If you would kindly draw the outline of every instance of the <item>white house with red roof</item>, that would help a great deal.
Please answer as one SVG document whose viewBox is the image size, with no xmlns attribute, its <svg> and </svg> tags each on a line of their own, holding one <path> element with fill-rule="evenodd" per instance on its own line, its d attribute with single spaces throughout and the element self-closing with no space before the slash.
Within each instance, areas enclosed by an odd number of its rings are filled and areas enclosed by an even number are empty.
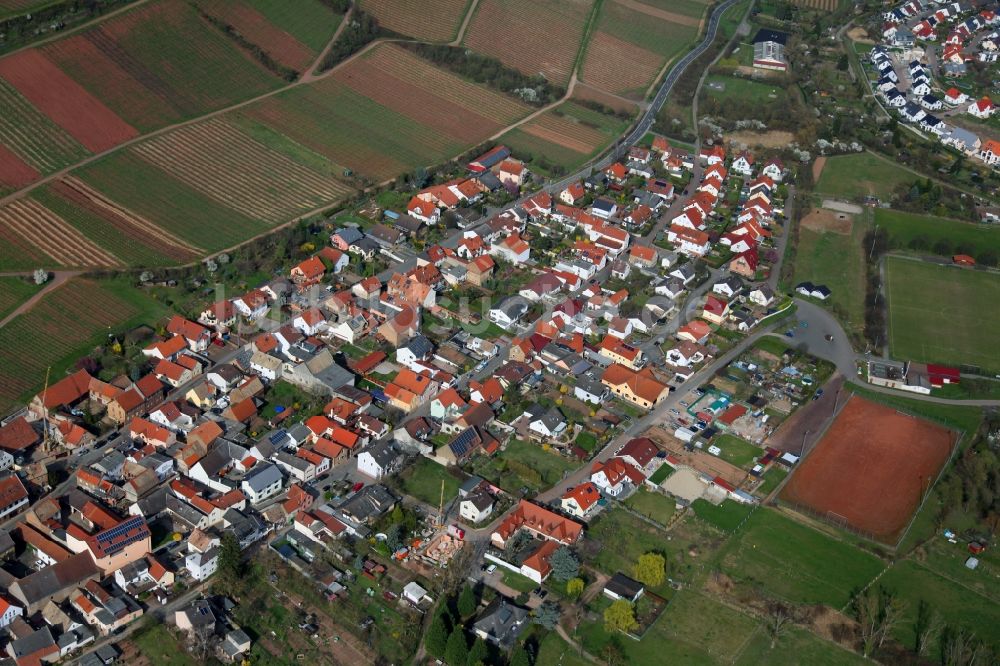
<svg viewBox="0 0 1000 666">
<path fill-rule="evenodd" d="M 576 518 L 587 519 L 596 511 L 601 495 L 600 491 L 594 483 L 589 481 L 571 488 L 561 497 L 560 506 L 564 512 Z"/>
<path fill-rule="evenodd" d="M 605 494 L 614 497 L 618 497 L 642 485 L 646 477 L 639 469 L 622 458 L 615 457 L 603 463 L 595 462 L 591 470 L 590 481 Z"/>
<path fill-rule="evenodd" d="M 530 257 L 530 246 L 520 235 L 515 233 L 492 245 L 489 250 L 490 254 L 502 258 L 507 261 L 514 264 L 522 264 L 528 261 Z"/>
<path fill-rule="evenodd" d="M 754 171 L 754 156 L 748 151 L 743 151 L 735 158 L 731 165 L 731 170 L 746 177 L 752 176 Z"/>
<path fill-rule="evenodd" d="M 577 182 L 568 186 L 561 191 L 558 196 L 559 200 L 564 203 L 571 206 L 575 205 L 586 197 L 586 191 L 582 183 Z"/>
<path fill-rule="evenodd" d="M 761 176 L 766 176 L 776 183 L 783 181 L 784 170 L 784 166 L 781 160 L 777 158 L 772 158 L 765 162 L 761 169 Z"/>
<path fill-rule="evenodd" d="M 946 93 L 943 100 L 947 105 L 956 106 L 965 103 L 969 99 L 967 94 L 952 86 Z"/>
<path fill-rule="evenodd" d="M 973 102 L 968 108 L 968 113 L 977 118 L 985 119 L 991 117 L 995 110 L 995 107 L 990 98 L 985 96 L 980 99 Z"/>
<path fill-rule="evenodd" d="M 518 160 L 508 158 L 499 165 L 497 176 L 502 183 L 515 185 L 519 187 L 523 184 L 528 172 L 523 163 Z"/>
<path fill-rule="evenodd" d="M 699 159 L 708 165 L 722 164 L 725 160 L 726 154 L 723 146 L 718 144 L 713 146 L 704 146 L 699 153 Z"/>
<path fill-rule="evenodd" d="M 672 225 L 668 231 L 668 241 L 677 247 L 678 251 L 689 256 L 696 256 L 700 257 L 705 255 L 709 252 L 710 246 L 710 238 L 708 234 L 701 231 L 678 225 Z"/>
<path fill-rule="evenodd" d="M 409 202 L 407 206 L 407 211 L 410 216 L 427 224 L 436 224 L 440 218 L 440 212 L 436 205 L 432 202 L 423 200 L 415 195 Z"/>
<path fill-rule="evenodd" d="M 208 329 L 201 325 L 186 319 L 178 315 L 174 315 L 168 323 L 166 329 L 168 333 L 183 337 L 191 351 L 202 352 L 206 350 L 211 341 L 212 334 Z"/>
</svg>

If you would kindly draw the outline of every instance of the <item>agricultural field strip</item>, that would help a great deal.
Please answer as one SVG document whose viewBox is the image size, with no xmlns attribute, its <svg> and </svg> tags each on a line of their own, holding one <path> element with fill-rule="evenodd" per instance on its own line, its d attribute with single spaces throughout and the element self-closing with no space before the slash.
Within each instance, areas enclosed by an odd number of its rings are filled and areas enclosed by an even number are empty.
<svg viewBox="0 0 1000 666">
<path fill-rule="evenodd" d="M 626 41 L 598 29 L 592 36 L 587 51 L 582 68 L 583 80 L 592 84 L 599 90 L 605 90 L 613 93 L 624 92 L 646 86 L 661 69 L 663 58 L 658 54 Z"/>
<path fill-rule="evenodd" d="M 253 140 L 225 121 L 213 119 L 204 123 L 194 124 L 136 145 L 131 150 L 188 185 L 251 217 L 260 217 L 274 223 L 282 221 L 290 211 L 306 211 L 325 201 L 335 201 L 349 193 L 352 189 L 329 177 L 325 177 Z"/>
<path fill-rule="evenodd" d="M 360 0 L 361 7 L 368 13 L 374 16 L 382 26 L 399 33 L 430 41 L 447 41 L 452 39 L 464 17 L 469 0 L 440 0 L 430 3 L 425 0 Z"/>
<path fill-rule="evenodd" d="M 246 3 L 235 0 L 198 0 L 196 4 L 200 10 L 231 26 L 250 42 L 261 48 L 277 62 L 301 72 L 311 64 L 317 52 L 304 44 L 293 35 L 270 22 L 254 8 Z"/>
<path fill-rule="evenodd" d="M 524 104 L 502 94 L 466 81 L 457 76 L 437 67 L 400 47 L 387 45 L 370 52 L 366 60 L 376 65 L 382 70 L 404 81 L 416 81 L 419 86 L 428 90 L 447 102 L 505 124 L 511 122 L 533 111 Z M 470 96 L 471 92 L 478 93 Z"/>
<path fill-rule="evenodd" d="M 12 152 L 42 173 L 49 173 L 81 159 L 88 155 L 88 151 L 67 133 L 60 128 L 32 105 L 6 81 L 0 78 L 0 107 L 3 111 L 0 115 L 0 141 Z"/>
<path fill-rule="evenodd" d="M 67 266 L 97 266 L 110 267 L 122 264 L 117 258 L 95 244 L 78 231 L 52 212 L 33 199 L 23 198 L 0 208 L 0 222 L 18 233 L 41 251 Z"/>
<path fill-rule="evenodd" d="M 581 153 L 588 154 L 607 141 L 607 137 L 597 130 L 578 122 L 574 122 L 568 118 L 550 113 L 542 116 L 526 124 L 522 128 L 525 132 L 544 140 L 559 144 Z"/>
<path fill-rule="evenodd" d="M 541 74 L 554 84 L 564 86 L 570 78 L 592 3 L 579 0 L 481 0 L 465 37 L 465 44 L 529 75 Z"/>
<path fill-rule="evenodd" d="M 57 182 L 66 186 L 65 190 L 60 187 L 60 194 L 65 198 L 69 199 L 67 190 L 71 190 L 88 201 L 91 205 L 104 210 L 110 215 L 117 217 L 144 236 L 149 236 L 151 240 L 197 254 L 203 252 L 203 248 L 188 242 L 170 233 L 144 217 L 115 202 L 74 176 L 67 176 Z"/>
</svg>

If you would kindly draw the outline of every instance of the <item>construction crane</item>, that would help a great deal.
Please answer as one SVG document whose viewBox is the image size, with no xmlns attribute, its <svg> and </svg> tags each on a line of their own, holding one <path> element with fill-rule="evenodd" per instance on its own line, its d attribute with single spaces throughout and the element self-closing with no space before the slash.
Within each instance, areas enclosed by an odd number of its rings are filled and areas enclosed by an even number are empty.
<svg viewBox="0 0 1000 666">
<path fill-rule="evenodd" d="M 42 449 L 44 453 L 49 453 L 49 434 L 48 411 L 46 403 L 47 390 L 50 376 L 51 366 L 47 367 L 41 402 L 42 402 L 43 426 L 43 440 Z"/>
</svg>

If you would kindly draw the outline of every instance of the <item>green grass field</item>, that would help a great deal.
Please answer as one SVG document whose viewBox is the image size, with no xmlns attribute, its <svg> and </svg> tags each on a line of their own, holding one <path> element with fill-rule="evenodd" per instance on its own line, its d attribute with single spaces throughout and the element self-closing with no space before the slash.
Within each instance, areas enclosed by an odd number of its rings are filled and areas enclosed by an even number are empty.
<svg viewBox="0 0 1000 666">
<path fill-rule="evenodd" d="M 444 502 L 447 503 L 457 496 L 461 481 L 450 473 L 445 467 L 421 455 L 400 477 L 404 492 L 424 502 L 436 507 L 441 499 L 441 486 L 444 481 Z"/>
<path fill-rule="evenodd" d="M 954 365 L 970 364 L 980 366 L 990 371 L 1000 370 L 1000 310 L 990 305 L 1000 300 L 1000 275 L 892 257 L 886 259 L 886 278 L 889 308 L 890 347 L 895 358 Z"/>
<path fill-rule="evenodd" d="M 659 633 L 697 649 L 703 650 L 720 663 L 731 663 L 741 651 L 743 646 L 757 629 L 757 622 L 752 618 L 694 591 L 682 590 L 675 595 L 657 623 Z"/>
<path fill-rule="evenodd" d="M 1000 646 L 1000 605 L 996 601 L 927 569 L 913 560 L 903 562 L 889 570 L 879 582 L 905 602 L 904 618 L 900 623 L 895 633 L 896 639 L 908 645 L 913 643 L 913 626 L 920 600 L 928 601 L 936 611 L 940 613 L 949 626 L 965 628 L 992 646 Z M 985 571 L 980 575 L 988 575 Z"/>
<path fill-rule="evenodd" d="M 132 640 L 139 650 L 152 666 L 193 666 L 199 662 L 185 652 L 178 642 L 174 635 L 170 633 L 165 624 L 152 622 L 132 636 Z"/>
<path fill-rule="evenodd" d="M 785 103 L 787 95 L 785 90 L 781 87 L 737 77 L 718 75 L 708 76 L 702 91 L 705 96 L 715 98 L 726 103 L 738 104 L 751 106 L 767 104 L 772 105 Z M 724 86 L 721 90 L 714 88 L 712 84 Z"/>
<path fill-rule="evenodd" d="M 862 657 L 801 629 L 793 628 L 780 637 L 773 649 L 770 644 L 770 639 L 764 631 L 757 632 L 745 646 L 735 663 L 739 666 L 757 666 L 761 664 L 808 664 L 812 666 L 849 666 L 871 663 Z"/>
<path fill-rule="evenodd" d="M 605 2 L 602 6 L 600 15 L 597 22 L 597 29 L 608 33 L 618 38 L 668 58 L 686 48 L 696 36 L 698 28 L 668 21 L 634 10 L 616 2 Z M 705 9 L 704 5 L 686 0 L 670 0 L 668 11 L 697 18 L 703 14 Z"/>
<path fill-rule="evenodd" d="M 864 153 L 836 156 L 828 158 L 816 187 L 818 194 L 855 199 L 870 195 L 887 198 L 892 194 L 898 185 L 912 183 L 918 177 L 897 166 L 870 153 Z"/>
<path fill-rule="evenodd" d="M 667 524 L 676 512 L 676 504 L 675 500 L 661 493 L 651 491 L 643 487 L 638 490 L 625 500 L 625 506 L 662 524 Z"/>
<path fill-rule="evenodd" d="M 549 488 L 562 479 L 565 472 L 575 468 L 572 461 L 552 451 L 547 451 L 538 445 L 516 439 L 509 442 L 505 451 L 491 458 L 481 456 L 473 460 L 472 472 L 495 483 L 508 492 L 516 493 L 520 488 L 524 487 L 536 492 Z"/>
<path fill-rule="evenodd" d="M 954 254 L 969 254 L 973 257 L 988 250 L 1000 256 L 1000 228 L 995 225 L 979 225 L 962 221 L 915 214 L 888 209 L 875 209 L 875 222 L 880 228 L 888 233 L 894 244 L 898 244 L 903 247 L 909 247 L 915 242 L 920 245 L 918 251 L 938 253 L 935 246 L 943 240 L 949 247 L 943 254 L 949 257 Z"/>
<path fill-rule="evenodd" d="M 719 457 L 724 460 L 734 465 L 742 468 L 746 468 L 755 460 L 763 454 L 763 450 L 759 447 L 738 437 L 729 434 L 725 434 L 711 442 L 712 444 L 723 450 Z"/>
<path fill-rule="evenodd" d="M 766 594 L 797 603 L 823 603 L 838 608 L 847 603 L 853 590 L 869 582 L 884 567 L 880 560 L 848 543 L 834 538 L 804 525 L 770 508 L 759 508 L 726 545 L 721 558 L 721 569 L 733 579 L 762 589 Z"/>
<path fill-rule="evenodd" d="M 860 218 L 855 220 L 850 235 L 827 232 L 819 232 L 801 226 L 798 230 L 798 243 L 794 266 L 794 282 L 789 287 L 804 281 L 827 285 L 832 292 L 829 302 L 835 309 L 838 317 L 848 330 L 860 332 L 863 327 L 865 284 L 865 258 L 862 247 L 866 226 Z"/>
<path fill-rule="evenodd" d="M 735 530 L 754 509 L 752 505 L 743 504 L 730 500 L 725 501 L 719 505 L 714 505 L 702 499 L 697 499 L 691 504 L 696 516 L 723 531 L 728 532 Z"/>
</svg>

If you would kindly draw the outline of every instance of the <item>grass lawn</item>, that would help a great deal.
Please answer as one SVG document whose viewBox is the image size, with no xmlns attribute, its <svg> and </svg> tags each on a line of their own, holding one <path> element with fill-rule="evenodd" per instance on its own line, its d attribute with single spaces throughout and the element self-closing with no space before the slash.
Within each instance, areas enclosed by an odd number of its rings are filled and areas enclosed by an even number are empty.
<svg viewBox="0 0 1000 666">
<path fill-rule="evenodd" d="M 715 440 L 711 443 L 723 450 L 719 457 L 728 462 L 741 468 L 745 468 L 763 453 L 761 448 L 736 436 L 728 434 L 725 434 Z"/>
<path fill-rule="evenodd" d="M 491 458 L 480 456 L 473 462 L 473 472 L 491 481 L 509 492 L 516 493 L 522 486 L 536 492 L 550 487 L 562 479 L 565 472 L 574 468 L 573 462 L 557 453 L 544 450 L 541 446 L 520 440 L 511 440 L 504 451 Z"/>
<path fill-rule="evenodd" d="M 825 195 L 854 199 L 872 195 L 888 199 L 898 185 L 911 183 L 918 179 L 915 175 L 886 160 L 867 152 L 855 154 L 835 156 L 828 158 L 816 187 L 816 192 Z"/>
<path fill-rule="evenodd" d="M 596 435 L 592 433 L 584 431 L 579 434 L 574 443 L 579 446 L 587 452 L 592 452 L 598 443 Z"/>
<path fill-rule="evenodd" d="M 520 592 L 529 592 L 535 589 L 538 585 L 530 579 L 520 574 L 501 567 L 500 569 L 503 573 L 503 582 L 508 586 Z"/>
<path fill-rule="evenodd" d="M 924 250 L 940 254 L 934 245 L 945 240 L 950 247 L 943 255 L 949 257 L 957 253 L 969 254 L 974 257 L 981 252 L 988 251 L 1000 255 L 1000 227 L 993 225 L 978 225 L 973 223 L 888 209 L 875 209 L 875 221 L 879 228 L 887 232 L 892 240 L 905 247 L 909 247 L 911 242 L 919 238 L 923 243 Z"/>
<path fill-rule="evenodd" d="M 704 572 L 705 561 L 721 546 L 722 540 L 717 530 L 697 521 L 685 519 L 674 525 L 669 533 L 653 526 L 620 508 L 613 508 L 602 513 L 588 528 L 586 542 L 582 549 L 585 559 L 594 567 L 610 575 L 620 571 L 629 576 L 639 556 L 648 552 L 657 552 L 665 555 L 668 565 L 668 576 L 676 580 L 690 581 Z M 668 599 L 673 593 L 666 583 L 660 588 L 651 591 Z"/>
<path fill-rule="evenodd" d="M 782 87 L 736 77 L 720 75 L 708 75 L 702 90 L 703 94 L 707 97 L 716 98 L 723 102 L 743 105 L 747 107 L 779 104 L 785 102 L 786 92 Z M 722 90 L 715 89 L 714 85 L 723 86 Z"/>
<path fill-rule="evenodd" d="M 733 532 L 753 510 L 753 506 L 739 503 L 732 500 L 727 500 L 717 506 L 702 499 L 697 499 L 692 503 L 692 507 L 697 517 L 726 532 Z"/>
<path fill-rule="evenodd" d="M 421 456 L 408 468 L 401 474 L 402 488 L 406 493 L 436 507 L 441 499 L 441 485 L 444 481 L 444 500 L 446 504 L 457 496 L 461 481 L 450 473 L 448 469 L 429 459 Z"/>
<path fill-rule="evenodd" d="M 535 662 L 536 666 L 590 666 L 590 662 L 580 656 L 578 651 L 561 639 L 557 633 L 551 631 L 541 640 Z"/>
<path fill-rule="evenodd" d="M 762 588 L 765 593 L 796 603 L 824 603 L 838 608 L 847 603 L 853 590 L 866 584 L 885 566 L 878 558 L 851 545 L 804 525 L 774 510 L 762 507 L 755 511 L 747 523 L 725 546 L 721 559 L 721 569 L 732 578 Z"/>
<path fill-rule="evenodd" d="M 269 419 L 277 415 L 277 407 L 301 409 L 305 405 L 316 402 L 316 398 L 291 384 L 285 381 L 278 381 L 272 385 L 266 396 L 266 403 L 260 413 L 264 418 Z"/>
<path fill-rule="evenodd" d="M 794 267 L 794 284 L 805 281 L 826 285 L 832 292 L 829 302 L 837 312 L 839 320 L 850 330 L 860 332 L 863 326 L 865 285 L 865 257 L 861 247 L 867 226 L 860 218 L 855 218 L 851 234 L 841 234 L 830 232 L 820 232 L 800 227 Z"/>
<path fill-rule="evenodd" d="M 195 666 L 198 662 L 185 652 L 163 623 L 149 623 L 147 627 L 141 629 L 132 635 L 131 639 L 152 666 Z"/>
<path fill-rule="evenodd" d="M 763 482 L 756 492 L 763 497 L 769 494 L 788 476 L 788 472 L 785 468 L 778 465 L 774 465 L 763 475 Z"/>
<path fill-rule="evenodd" d="M 687 588 L 677 593 L 657 622 L 658 633 L 703 650 L 722 663 L 730 663 L 740 652 L 742 646 L 757 629 L 757 623 L 754 619 Z"/>
<path fill-rule="evenodd" d="M 665 495 L 651 491 L 643 487 L 626 499 L 625 506 L 662 524 L 667 524 L 676 511 L 676 502 Z"/>
<path fill-rule="evenodd" d="M 740 654 L 735 663 L 739 666 L 756 666 L 760 664 L 788 664 L 797 663 L 815 666 L 847 666 L 870 663 L 860 656 L 831 642 L 826 641 L 807 631 L 797 628 L 792 628 L 780 637 L 775 646 L 771 648 L 770 639 L 764 631 L 756 633 Z"/>
<path fill-rule="evenodd" d="M 906 602 L 903 619 L 899 624 L 894 636 L 904 644 L 912 645 L 913 640 L 912 629 L 920 600 L 925 600 L 942 615 L 948 626 L 965 628 L 994 647 L 1000 645 L 1000 603 L 974 592 L 925 568 L 919 563 L 908 560 L 897 565 L 887 572 L 879 582 Z M 988 575 L 985 571 L 979 575 Z"/>
<path fill-rule="evenodd" d="M 619 635 L 615 637 L 604 629 L 602 621 L 586 622 L 580 627 L 579 636 L 587 652 L 597 655 L 614 638 L 620 646 L 628 664 L 646 664 L 695 665 L 731 663 L 738 654 L 741 646 L 751 637 L 757 626 L 755 621 L 694 591 L 681 590 L 674 598 L 663 613 L 638 642 Z"/>
<path fill-rule="evenodd" d="M 669 477 L 675 470 L 669 465 L 664 464 L 649 478 L 650 482 L 656 485 L 659 485 Z"/>
<path fill-rule="evenodd" d="M 1000 310 L 982 305 L 996 302 L 1000 296 L 1000 277 L 994 274 L 892 257 L 886 259 L 886 277 L 889 307 L 889 328 L 890 346 L 894 357 L 934 363 L 979 366 L 991 372 L 1000 368 L 997 350 L 1000 346 Z"/>
<path fill-rule="evenodd" d="M 753 344 L 754 348 L 760 349 L 779 357 L 783 355 L 787 350 L 791 348 L 785 338 L 777 337 L 769 335 L 761 338 Z"/>
</svg>

